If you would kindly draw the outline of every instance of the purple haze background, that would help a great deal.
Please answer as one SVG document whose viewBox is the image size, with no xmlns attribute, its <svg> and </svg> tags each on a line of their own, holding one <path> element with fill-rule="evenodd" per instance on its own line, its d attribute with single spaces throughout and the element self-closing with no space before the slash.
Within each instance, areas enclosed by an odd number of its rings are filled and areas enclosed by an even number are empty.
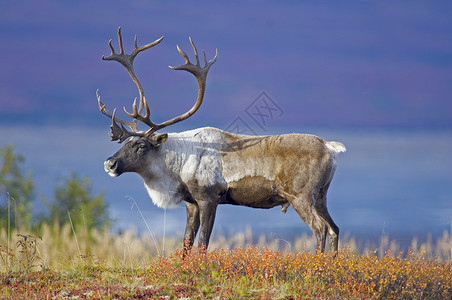
<svg viewBox="0 0 452 300">
<path fill-rule="evenodd" d="M 280 125 L 302 128 L 306 126 L 359 126 L 450 127 L 452 123 L 452 52 L 451 23 L 452 5 L 449 1 L 346 2 L 282 1 L 230 1 L 226 2 L 178 1 L 20 1 L 4 1 L 0 4 L 1 64 L 1 87 L 0 109 L 3 122 L 75 123 L 101 123 L 95 104 L 95 91 L 99 88 L 104 101 L 110 107 L 129 105 L 137 93 L 125 70 L 116 63 L 101 61 L 100 56 L 109 54 L 108 38 L 117 46 L 116 29 L 122 25 L 125 48 L 131 51 L 134 33 L 141 45 L 164 35 L 164 43 L 137 58 L 136 67 L 152 105 L 154 119 L 163 120 L 184 111 L 190 104 L 197 90 L 191 75 L 170 70 L 166 67 L 184 62 L 176 50 L 177 43 L 191 55 L 187 37 L 192 36 L 200 49 L 205 49 L 210 58 L 219 49 L 218 61 L 209 75 L 206 101 L 192 122 L 221 126 L 228 122 L 262 91 L 269 92 L 286 112 Z"/>
<path fill-rule="evenodd" d="M 192 57 L 188 36 L 211 58 L 218 47 L 219 57 L 209 73 L 205 100 L 200 110 L 190 119 L 168 130 L 175 131 L 202 126 L 226 128 L 239 116 L 258 133 L 308 132 L 346 143 L 349 151 L 339 159 L 339 167 L 330 192 L 330 211 L 343 232 L 392 228 L 408 231 L 428 231 L 448 228 L 452 217 L 451 202 L 452 100 L 452 2 L 448 1 L 277 1 L 48 1 L 16 1 L 0 2 L 0 124 L 1 146 L 11 143 L 26 157 L 28 166 L 34 170 L 39 191 L 51 197 L 53 186 L 48 184 L 74 170 L 90 176 L 97 191 L 105 191 L 113 214 L 122 228 L 138 223 L 136 211 L 130 211 L 130 201 L 124 200 L 124 194 L 133 196 L 156 227 L 162 223 L 162 212 L 151 205 L 139 178 L 130 174 L 114 180 L 103 172 L 102 161 L 119 147 L 106 138 L 109 121 L 98 112 L 95 93 L 99 88 L 103 102 L 111 109 L 129 107 L 138 93 L 129 76 L 118 63 L 101 61 L 101 55 L 109 55 L 108 39 L 118 51 L 116 29 L 121 25 L 126 53 L 131 52 L 135 33 L 140 46 L 165 35 L 160 45 L 139 55 L 134 64 L 150 103 L 153 120 L 159 122 L 185 112 L 192 105 L 198 88 L 191 75 L 170 70 L 167 66 L 182 64 L 184 60 L 176 50 L 177 43 Z M 278 212 L 222 207 L 218 212 L 216 229 L 242 228 L 250 223 L 259 228 L 300 228 L 301 222 L 292 210 L 285 216 Z M 282 117 L 270 121 L 264 132 L 248 119 L 245 110 L 264 91 L 283 111 Z M 184 207 L 168 213 L 169 230 L 183 231 Z M 266 221 L 271 214 L 274 224 Z"/>
</svg>

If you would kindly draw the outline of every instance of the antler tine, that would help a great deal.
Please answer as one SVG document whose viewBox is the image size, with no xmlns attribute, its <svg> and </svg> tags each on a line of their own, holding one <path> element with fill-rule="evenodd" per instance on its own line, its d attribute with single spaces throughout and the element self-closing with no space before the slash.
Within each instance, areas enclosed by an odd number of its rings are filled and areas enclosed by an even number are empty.
<svg viewBox="0 0 452 300">
<path fill-rule="evenodd" d="M 209 69 L 216 61 L 218 56 L 218 49 L 216 49 L 216 53 L 213 59 L 209 60 L 206 64 L 206 65 Z M 204 52 L 205 59 L 206 61 L 206 57 Z"/>
<path fill-rule="evenodd" d="M 121 27 L 119 27 L 118 30 L 118 39 L 120 50 L 120 54 L 124 54 L 123 44 L 122 42 Z"/>
<path fill-rule="evenodd" d="M 199 66 L 200 66 L 198 55 L 198 52 L 196 47 L 191 38 L 190 36 L 189 39 L 189 40 L 191 44 L 194 51 L 195 56 L 196 60 L 196 65 Z"/>
<path fill-rule="evenodd" d="M 118 140 L 118 143 L 121 143 L 131 136 L 144 136 L 144 134 L 140 132 L 136 132 L 136 131 L 132 132 L 128 131 L 123 125 L 124 124 L 120 123 L 121 125 L 120 127 L 115 120 L 119 120 L 115 117 L 116 112 L 116 108 L 115 108 L 112 115 L 112 124 L 110 127 L 111 131 L 109 135 L 110 136 L 112 141 Z"/>
<path fill-rule="evenodd" d="M 216 62 L 216 60 L 218 56 L 218 49 L 216 49 L 216 53 L 215 57 L 211 60 L 209 62 L 210 66 L 211 65 Z"/>
<path fill-rule="evenodd" d="M 143 104 L 146 111 L 146 113 L 143 117 L 140 113 L 140 108 L 138 111 L 137 108 L 136 97 L 135 99 L 132 107 L 134 112 L 130 113 L 128 112 L 124 106 L 124 109 L 125 113 L 129 115 L 131 117 L 146 124 L 147 125 L 152 128 L 158 126 L 150 120 L 150 110 L 145 97 L 144 99 L 143 97 Z"/>
<path fill-rule="evenodd" d="M 115 113 L 111 114 L 106 107 L 106 105 L 101 101 L 99 93 L 99 90 L 97 90 L 96 93 L 99 108 L 100 112 L 109 118 L 113 119 L 113 117 L 115 121 L 121 123 L 119 124 L 125 125 L 132 129 L 133 131 L 137 131 L 137 124 L 135 120 L 130 122 L 122 120 L 116 117 L 115 118 Z M 115 112 L 116 108 L 114 111 Z"/>
<path fill-rule="evenodd" d="M 164 37 L 163 36 L 151 43 L 147 44 L 143 46 L 137 47 L 137 36 L 135 35 L 134 43 L 135 47 L 134 50 L 131 55 L 134 57 L 140 52 L 148 49 L 153 47 L 158 44 L 162 41 Z"/>
<path fill-rule="evenodd" d="M 108 43 L 111 50 L 111 54 L 110 56 L 114 55 L 115 53 L 114 47 L 112 45 L 112 40 L 110 39 Z M 102 56 L 102 59 L 107 59 L 103 57 L 105 56 Z"/>
<path fill-rule="evenodd" d="M 187 65 L 190 64 L 191 64 L 191 63 L 186 53 L 181 49 L 180 49 L 179 45 L 176 45 L 178 52 L 183 56 L 185 60 Z M 169 66 L 169 67 L 174 69 L 173 67 Z"/>
</svg>

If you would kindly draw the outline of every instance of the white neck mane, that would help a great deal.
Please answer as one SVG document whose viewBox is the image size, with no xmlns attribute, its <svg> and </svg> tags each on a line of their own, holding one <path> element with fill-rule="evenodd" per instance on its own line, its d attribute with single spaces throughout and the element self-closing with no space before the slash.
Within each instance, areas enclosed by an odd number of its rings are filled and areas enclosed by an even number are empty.
<svg viewBox="0 0 452 300">
<path fill-rule="evenodd" d="M 145 186 L 154 204 L 161 208 L 176 208 L 184 199 L 184 195 L 182 191 L 181 184 L 185 184 L 195 179 L 198 185 L 207 186 L 219 181 L 221 159 L 219 159 L 220 153 L 215 149 L 211 149 L 206 145 L 213 144 L 218 145 L 218 142 L 222 139 L 220 130 L 212 128 L 200 128 L 179 133 L 172 133 L 168 134 L 168 140 L 160 146 L 160 151 L 161 157 L 157 157 L 151 158 L 150 166 L 150 176 L 142 176 L 145 182 Z"/>
</svg>

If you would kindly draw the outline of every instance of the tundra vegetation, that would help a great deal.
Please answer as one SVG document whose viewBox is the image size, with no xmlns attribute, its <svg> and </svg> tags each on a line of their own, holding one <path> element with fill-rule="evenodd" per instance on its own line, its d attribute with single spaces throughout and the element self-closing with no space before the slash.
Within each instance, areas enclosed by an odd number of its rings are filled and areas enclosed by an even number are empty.
<svg viewBox="0 0 452 300">
<path fill-rule="evenodd" d="M 353 299 L 452 299 L 452 245 L 451 232 L 446 231 L 435 243 L 429 238 L 425 244 L 414 238 L 409 249 L 402 249 L 385 234 L 376 242 L 362 242 L 345 234 L 338 240 L 339 231 L 326 210 L 326 193 L 334 172 L 337 153 L 345 151 L 345 146 L 336 142 L 326 142 L 314 136 L 302 135 L 263 137 L 252 137 L 233 135 L 209 127 L 176 135 L 158 134 L 154 131 L 189 118 L 200 106 L 203 98 L 207 73 L 217 56 L 208 62 L 204 54 L 204 68 L 200 64 L 196 48 L 192 42 L 197 64 L 192 64 L 185 53 L 178 48 L 187 63 L 172 69 L 189 71 L 197 78 L 199 91 L 197 101 L 189 111 L 173 119 L 157 124 L 151 122 L 149 108 L 142 89 L 133 69 L 133 60 L 137 54 L 160 43 L 162 38 L 139 48 L 135 38 L 135 50 L 129 55 L 124 54 L 121 34 L 118 30 L 120 53 L 116 54 L 110 41 L 111 55 L 103 59 L 119 61 L 128 71 L 137 86 L 140 96 L 138 104 L 134 101 L 132 113 L 127 113 L 134 121 L 124 121 L 109 113 L 98 95 L 99 110 L 112 119 L 111 134 L 112 140 L 129 141 L 117 154 L 105 162 L 105 169 L 110 175 L 117 176 L 124 172 L 138 172 L 130 163 L 130 154 L 127 167 L 120 160 L 121 152 L 138 153 L 160 150 L 165 155 L 164 149 L 182 149 L 176 141 L 187 139 L 192 146 L 204 139 L 222 147 L 208 151 L 215 155 L 221 152 L 233 153 L 232 158 L 223 155 L 221 163 L 229 168 L 230 173 L 212 174 L 225 179 L 212 185 L 201 184 L 198 179 L 211 179 L 213 175 L 196 177 L 196 183 L 188 180 L 179 189 L 180 199 L 158 197 L 158 193 L 166 193 L 145 180 L 149 192 L 158 206 L 166 207 L 173 202 L 184 202 L 187 208 L 187 229 L 183 236 L 160 238 L 128 230 L 116 233 L 111 230 L 112 221 L 109 217 L 107 204 L 102 194 L 93 195 L 90 179 L 73 173 L 57 182 L 53 200 L 43 199 L 45 210 L 38 215 L 32 213 L 33 202 L 36 198 L 31 172 L 23 171 L 24 158 L 14 152 L 13 145 L 1 149 L 0 192 L 0 298 L 5 299 L 40 299 L 81 298 L 85 299 L 138 298 L 203 298 L 234 299 L 238 298 L 293 299 L 305 298 L 336 299 L 348 298 Z M 263 208 L 281 206 L 283 212 L 291 205 L 314 233 L 313 237 L 304 233 L 291 240 L 254 236 L 250 229 L 240 233 L 210 237 L 217 204 L 223 203 Z M 269 148 L 275 142 L 271 139 L 288 139 L 304 151 L 314 158 L 306 162 L 305 171 L 313 169 L 308 164 L 323 165 L 319 172 L 311 174 L 316 182 L 303 182 L 312 189 L 303 191 L 294 185 L 289 192 L 283 189 L 288 184 L 270 185 L 277 174 L 264 173 L 259 180 L 248 181 L 248 173 L 237 179 L 234 175 L 234 155 L 245 159 L 243 165 L 256 162 L 256 173 L 264 164 L 252 159 L 261 149 L 252 145 L 259 144 Z M 283 159 L 288 143 L 282 143 L 278 152 L 274 146 L 267 156 L 273 158 L 277 152 Z M 268 188 L 249 197 L 243 192 L 267 184 Z M 138 131 L 138 120 L 151 128 L 145 132 Z M 332 252 L 323 254 L 327 235 Z M 221 162 L 212 156 L 203 156 L 204 161 Z M 199 228 L 198 247 L 191 249 Z M 232 195 L 226 184 L 239 187 Z M 277 178 L 294 179 L 297 174 L 291 174 Z M 205 165 L 204 170 L 213 170 L 212 165 Z M 312 199 L 316 204 L 312 207 L 307 206 Z M 143 160 L 139 156 L 138 165 L 143 165 Z"/>
<path fill-rule="evenodd" d="M 316 252 L 316 238 L 304 233 L 289 242 L 266 236 L 255 237 L 249 228 L 244 232 L 228 235 L 219 235 L 212 238 L 207 252 L 195 248 L 182 259 L 183 247 L 180 236 L 158 238 L 156 245 L 148 233 L 140 235 L 129 230 L 114 234 L 109 230 L 112 223 L 102 195 L 92 195 L 91 186 L 87 178 L 81 178 L 75 173 L 55 185 L 55 199 L 47 202 L 47 212 L 40 216 L 33 216 L 31 209 L 34 192 L 31 172 L 25 172 L 22 167 L 23 157 L 14 153 L 13 146 L 2 149 L 0 184 L 2 217 L 0 232 L 0 297 L 9 299 L 42 298 L 158 298 L 162 297 L 177 298 L 308 298 L 334 299 L 345 298 L 376 299 L 450 299 L 452 295 L 452 243 L 451 232 L 447 231 L 435 241 L 428 238 L 426 242 L 413 238 L 410 249 L 403 249 L 387 235 L 382 235 L 379 241 L 365 243 L 345 234 L 340 241 L 338 254 Z M 84 207 L 84 213 L 77 214 L 75 207 Z M 60 206 L 66 215 L 54 211 Z M 83 219 L 85 215 L 91 218 L 89 222 Z"/>
</svg>

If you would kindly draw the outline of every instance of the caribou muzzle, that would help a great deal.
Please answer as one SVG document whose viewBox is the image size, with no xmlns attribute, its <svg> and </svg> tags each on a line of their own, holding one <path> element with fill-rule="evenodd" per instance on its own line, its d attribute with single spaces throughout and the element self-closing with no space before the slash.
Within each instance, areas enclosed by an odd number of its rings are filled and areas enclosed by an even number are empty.
<svg viewBox="0 0 452 300">
<path fill-rule="evenodd" d="M 105 170 L 110 176 L 115 177 L 116 177 L 122 174 L 124 172 L 122 171 L 121 170 L 120 163 L 117 159 L 113 158 L 108 158 L 104 163 L 104 168 Z"/>
</svg>

